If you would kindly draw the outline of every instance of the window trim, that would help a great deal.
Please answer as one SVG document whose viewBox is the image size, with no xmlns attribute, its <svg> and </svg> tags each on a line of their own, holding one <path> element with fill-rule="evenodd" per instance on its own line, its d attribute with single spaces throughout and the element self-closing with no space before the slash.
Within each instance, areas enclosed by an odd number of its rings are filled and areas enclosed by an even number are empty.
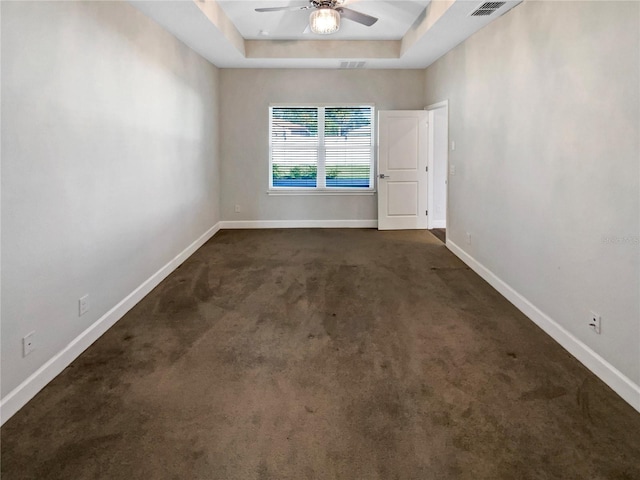
<svg viewBox="0 0 640 480">
<path fill-rule="evenodd" d="M 329 103 L 270 103 L 268 110 L 268 154 L 269 158 L 268 181 L 267 195 L 304 195 L 308 196 L 323 195 L 372 195 L 376 194 L 376 126 L 376 108 L 374 103 L 340 103 L 333 102 Z M 325 117 L 324 110 L 331 107 L 336 108 L 366 107 L 371 108 L 371 166 L 370 187 L 365 188 L 343 187 L 326 187 L 324 127 Z M 317 186 L 312 188 L 306 187 L 273 187 L 273 161 L 272 154 L 273 150 L 272 139 L 272 110 L 279 107 L 318 108 L 318 132 L 322 132 L 322 135 L 318 135 L 318 145 Z"/>
</svg>

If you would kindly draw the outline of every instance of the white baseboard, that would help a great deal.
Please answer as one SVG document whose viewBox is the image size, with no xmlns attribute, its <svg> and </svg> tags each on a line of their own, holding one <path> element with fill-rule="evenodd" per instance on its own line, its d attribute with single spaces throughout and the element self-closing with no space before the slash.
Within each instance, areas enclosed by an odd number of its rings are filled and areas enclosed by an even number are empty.
<svg viewBox="0 0 640 480">
<path fill-rule="evenodd" d="M 292 228 L 377 228 L 377 220 L 260 220 L 256 221 L 224 221 L 220 222 L 220 229 L 269 229 Z"/>
<path fill-rule="evenodd" d="M 440 220 L 434 220 L 431 222 L 430 229 L 441 228 L 446 228 L 446 220 L 444 219 Z"/>
<path fill-rule="evenodd" d="M 77 337 L 62 350 L 48 361 L 0 401 L 0 424 L 3 424 L 39 392 L 43 388 L 60 373 L 76 358 L 121 318 L 154 288 L 206 242 L 220 230 L 220 221 L 207 231 L 149 278 Z"/>
<path fill-rule="evenodd" d="M 540 310 L 496 275 L 453 242 L 447 238 L 446 245 L 450 250 L 481 277 L 485 280 L 536 324 L 610 387 L 621 397 L 638 411 L 640 412 L 640 386 L 636 384 L 603 358 L 559 324 Z"/>
</svg>

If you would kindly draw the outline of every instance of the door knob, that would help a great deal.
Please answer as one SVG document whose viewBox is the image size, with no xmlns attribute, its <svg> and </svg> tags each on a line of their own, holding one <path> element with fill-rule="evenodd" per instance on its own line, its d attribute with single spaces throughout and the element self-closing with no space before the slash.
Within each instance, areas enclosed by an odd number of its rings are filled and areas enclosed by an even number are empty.
<svg viewBox="0 0 640 480">
<path fill-rule="evenodd" d="M 379 173 L 379 178 L 382 179 L 389 178 L 391 177 L 382 173 L 380 175 Z"/>
</svg>

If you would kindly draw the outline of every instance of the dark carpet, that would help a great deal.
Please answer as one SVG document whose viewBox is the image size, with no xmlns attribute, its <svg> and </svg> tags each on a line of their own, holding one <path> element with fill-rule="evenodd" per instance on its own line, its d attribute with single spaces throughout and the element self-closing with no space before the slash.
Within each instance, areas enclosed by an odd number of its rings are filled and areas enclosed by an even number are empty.
<svg viewBox="0 0 640 480">
<path fill-rule="evenodd" d="M 380 232 L 373 230 L 266 230 L 220 232 L 143 300 L 2 428 L 1 480 L 28 479 L 368 479 L 590 479 L 640 479 L 640 415 L 449 252 L 443 244 L 426 231 Z"/>
<path fill-rule="evenodd" d="M 443 243 L 447 244 L 446 243 L 446 229 L 444 228 L 438 228 L 434 229 L 431 229 L 430 232 Z"/>
</svg>

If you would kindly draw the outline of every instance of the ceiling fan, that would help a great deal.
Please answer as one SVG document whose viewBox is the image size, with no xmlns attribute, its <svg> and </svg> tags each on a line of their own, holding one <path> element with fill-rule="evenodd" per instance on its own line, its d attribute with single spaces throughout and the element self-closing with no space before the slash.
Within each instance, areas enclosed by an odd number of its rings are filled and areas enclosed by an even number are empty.
<svg viewBox="0 0 640 480">
<path fill-rule="evenodd" d="M 334 33 L 339 30 L 341 17 L 361 24 L 367 26 L 371 26 L 377 22 L 378 18 L 344 7 L 344 0 L 309 0 L 309 5 L 300 7 L 298 6 L 293 7 L 289 6 L 277 7 L 256 8 L 255 12 L 264 12 L 304 10 L 313 9 L 309 18 L 309 27 L 311 32 L 319 34 L 329 34 Z"/>
</svg>

